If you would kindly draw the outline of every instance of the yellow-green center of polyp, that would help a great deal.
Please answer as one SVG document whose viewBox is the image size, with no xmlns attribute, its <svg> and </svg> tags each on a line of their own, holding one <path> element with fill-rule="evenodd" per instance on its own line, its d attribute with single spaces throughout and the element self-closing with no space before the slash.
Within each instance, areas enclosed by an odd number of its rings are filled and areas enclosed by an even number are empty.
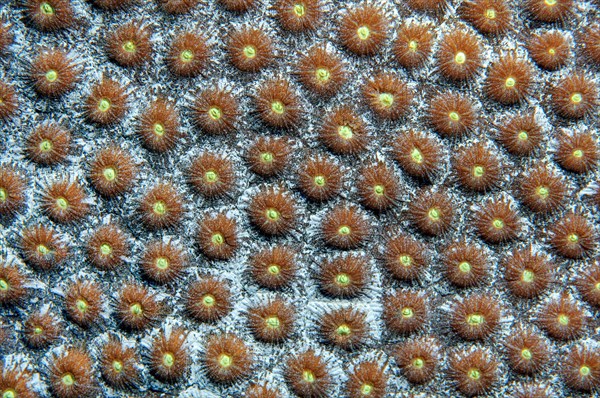
<svg viewBox="0 0 600 398">
<path fill-rule="evenodd" d="M 113 370 L 117 373 L 118 373 L 122 372 L 123 368 L 123 365 L 121 361 L 115 360 L 114 360 L 112 364 Z"/>
<path fill-rule="evenodd" d="M 116 178 L 117 172 L 115 168 L 112 167 L 108 167 L 103 170 L 103 174 L 104 178 L 108 181 L 114 181 Z"/>
<path fill-rule="evenodd" d="M 40 11 L 45 15 L 54 15 L 55 11 L 53 6 L 47 2 L 42 2 L 40 5 Z"/>
<path fill-rule="evenodd" d="M 164 366 L 169 368 L 173 366 L 175 361 L 175 359 L 172 353 L 165 353 L 163 356 L 163 361 L 162 361 Z"/>
<path fill-rule="evenodd" d="M 136 50 L 136 46 L 134 42 L 130 41 L 126 41 L 123 45 L 122 47 L 124 51 L 130 53 L 134 53 Z"/>
<path fill-rule="evenodd" d="M 190 50 L 185 50 L 181 52 L 180 56 L 180 60 L 185 63 L 188 63 L 192 61 L 194 56 L 193 52 Z"/>
<path fill-rule="evenodd" d="M 279 115 L 281 115 L 285 112 L 285 108 L 284 104 L 280 101 L 275 101 L 271 103 L 271 108 L 273 112 Z"/>
<path fill-rule="evenodd" d="M 294 5 L 293 10 L 294 14 L 298 17 L 302 17 L 304 16 L 306 12 L 304 4 L 298 3 Z"/>
<path fill-rule="evenodd" d="M 167 212 L 167 207 L 165 202 L 161 200 L 158 201 L 153 204 L 153 212 L 158 215 L 162 216 L 163 215 Z"/>
<path fill-rule="evenodd" d="M 278 317 L 276 316 L 270 316 L 265 319 L 265 323 L 269 329 L 276 329 L 280 327 L 280 321 Z"/>
<path fill-rule="evenodd" d="M 214 296 L 210 294 L 207 294 L 203 296 L 202 300 L 202 304 L 206 307 L 210 307 L 214 306 L 215 302 L 216 301 Z"/>
<path fill-rule="evenodd" d="M 337 328 L 336 333 L 341 336 L 347 336 L 351 334 L 351 330 L 349 326 L 346 324 L 342 324 Z"/>
<path fill-rule="evenodd" d="M 49 152 L 53 149 L 53 145 L 52 141 L 48 140 L 49 139 L 45 139 L 40 142 L 39 147 L 40 151 L 45 153 Z"/>
<path fill-rule="evenodd" d="M 233 365 L 233 358 L 229 355 L 225 354 L 221 354 L 218 358 L 218 362 L 221 367 L 226 369 Z"/>
<path fill-rule="evenodd" d="M 345 226 L 341 226 L 338 230 L 338 234 L 344 236 L 346 236 L 350 234 L 351 233 L 351 229 L 349 226 L 343 225 Z"/>
<path fill-rule="evenodd" d="M 327 83 L 325 82 L 329 81 L 331 75 L 329 70 L 324 68 L 317 68 L 315 74 L 316 77 L 318 81 L 322 83 Z"/>
<path fill-rule="evenodd" d="M 341 286 L 346 286 L 350 284 L 350 277 L 348 274 L 344 273 L 339 273 L 341 274 L 336 275 L 335 280 L 336 284 L 340 285 Z"/>
<path fill-rule="evenodd" d="M 162 270 L 166 270 L 169 266 L 169 261 L 167 258 L 163 257 L 160 257 L 156 259 L 155 264 L 158 269 Z"/>
<path fill-rule="evenodd" d="M 338 129 L 338 133 L 340 137 L 346 140 L 352 139 L 353 135 L 353 133 L 352 129 L 348 126 L 339 126 Z"/>
<path fill-rule="evenodd" d="M 211 238 L 211 242 L 216 245 L 220 245 L 224 243 L 224 238 L 222 234 L 220 233 L 214 233 Z"/>
<path fill-rule="evenodd" d="M 64 385 L 68 387 L 72 386 L 75 382 L 75 380 L 74 376 L 70 373 L 66 373 L 61 377 L 61 381 Z"/>
<path fill-rule="evenodd" d="M 58 77 L 58 73 L 54 70 L 50 70 L 46 72 L 45 77 L 48 82 L 52 83 L 56 81 Z"/>
<path fill-rule="evenodd" d="M 370 36 L 371 33 L 369 27 L 365 26 L 360 26 L 357 30 L 357 34 L 360 40 L 367 40 Z"/>
</svg>

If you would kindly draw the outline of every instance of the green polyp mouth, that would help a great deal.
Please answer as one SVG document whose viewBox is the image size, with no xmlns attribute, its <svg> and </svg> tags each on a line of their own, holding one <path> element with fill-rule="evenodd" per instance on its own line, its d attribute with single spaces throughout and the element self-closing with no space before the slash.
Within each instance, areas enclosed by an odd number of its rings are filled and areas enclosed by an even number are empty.
<svg viewBox="0 0 600 398">
<path fill-rule="evenodd" d="M 173 366 L 175 361 L 175 359 L 172 353 L 165 353 L 163 356 L 163 361 L 162 361 L 164 366 L 169 368 Z"/>
<path fill-rule="evenodd" d="M 542 186 L 540 186 L 536 188 L 536 194 L 543 199 L 546 199 L 549 195 L 549 191 L 548 187 Z"/>
<path fill-rule="evenodd" d="M 211 242 L 216 245 L 220 245 L 224 243 L 224 238 L 222 234 L 220 233 L 214 233 L 211 238 Z"/>
<path fill-rule="evenodd" d="M 136 46 L 134 42 L 132 41 L 126 41 L 122 46 L 123 50 L 129 53 L 134 53 L 136 50 Z"/>
<path fill-rule="evenodd" d="M 577 149 L 573 151 L 573 157 L 578 158 L 582 158 L 584 154 L 583 150 L 579 149 Z"/>
<path fill-rule="evenodd" d="M 413 148 L 410 155 L 413 162 L 417 164 L 422 164 L 424 159 L 421 151 L 417 148 Z"/>
<path fill-rule="evenodd" d="M 221 354 L 219 357 L 218 361 L 219 365 L 223 368 L 229 368 L 233 363 L 233 358 L 229 355 L 225 354 Z"/>
<path fill-rule="evenodd" d="M 98 109 L 102 112 L 107 112 L 111 107 L 111 103 L 109 99 L 104 98 L 100 100 L 98 104 Z"/>
<path fill-rule="evenodd" d="M 457 112 L 453 111 L 449 113 L 449 117 L 451 121 L 456 122 L 458 122 L 460 120 L 460 116 Z"/>
<path fill-rule="evenodd" d="M 37 252 L 44 256 L 49 254 L 51 251 L 48 247 L 42 244 L 41 244 L 37 246 Z"/>
<path fill-rule="evenodd" d="M 473 380 L 479 380 L 481 377 L 481 372 L 477 369 L 469 369 L 469 371 L 467 373 L 468 377 Z"/>
<path fill-rule="evenodd" d="M 16 392 L 12 389 L 7 389 L 9 390 L 5 390 L 2 395 L 2 398 L 15 398 L 17 397 Z"/>
<path fill-rule="evenodd" d="M 544 0 L 545 4 L 549 6 L 553 6 L 557 4 L 557 0 Z"/>
<path fill-rule="evenodd" d="M 571 101 L 576 104 L 582 103 L 583 97 L 581 93 L 573 93 L 571 97 Z"/>
<path fill-rule="evenodd" d="M 600 282 L 597 282 L 595 285 L 595 290 L 600 291 Z"/>
<path fill-rule="evenodd" d="M 216 300 L 214 296 L 210 294 L 207 294 L 203 296 L 202 300 L 202 304 L 207 307 L 211 307 L 215 305 Z"/>
<path fill-rule="evenodd" d="M 190 50 L 185 50 L 181 52 L 180 56 L 180 60 L 185 63 L 188 63 L 192 61 L 194 57 L 194 55 L 192 51 Z"/>
<path fill-rule="evenodd" d="M 591 369 L 588 365 L 584 365 L 580 367 L 579 371 L 580 375 L 584 376 L 585 377 L 589 376 L 591 373 Z"/>
<path fill-rule="evenodd" d="M 0 291 L 4 291 L 5 292 L 9 290 L 9 285 L 7 281 L 3 279 L 0 279 Z"/>
<path fill-rule="evenodd" d="M 68 373 L 63 375 L 60 380 L 61 380 L 64 385 L 70 387 L 74 384 L 75 384 L 75 377 L 70 373 Z"/>
<path fill-rule="evenodd" d="M 346 140 L 348 140 L 352 138 L 353 137 L 353 133 L 352 129 L 348 126 L 339 126 L 338 128 L 338 132 L 339 136 Z"/>
<path fill-rule="evenodd" d="M 265 152 L 260 155 L 260 158 L 263 163 L 267 163 L 268 164 L 272 163 L 274 158 L 273 154 L 269 152 Z"/>
<path fill-rule="evenodd" d="M 47 2 L 43 2 L 40 6 L 40 11 L 45 15 L 54 15 L 55 13 L 54 7 L 52 7 L 52 5 Z"/>
<path fill-rule="evenodd" d="M 526 131 L 522 131 L 520 132 L 519 132 L 518 136 L 517 136 L 520 141 L 524 141 L 528 140 L 528 133 Z"/>
<path fill-rule="evenodd" d="M 214 171 L 210 170 L 205 173 L 205 180 L 210 183 L 213 183 L 217 181 L 218 179 L 218 174 Z"/>
<path fill-rule="evenodd" d="M 429 210 L 428 215 L 429 219 L 430 219 L 433 221 L 439 221 L 441 217 L 441 213 L 438 208 L 433 208 Z"/>
<path fill-rule="evenodd" d="M 279 115 L 281 115 L 285 112 L 285 108 L 284 104 L 280 101 L 275 101 L 271 103 L 271 108 L 273 112 Z"/>
<path fill-rule="evenodd" d="M 169 266 L 169 261 L 167 258 L 163 257 L 160 257 L 156 259 L 155 264 L 158 269 L 162 270 L 166 270 Z"/>
<path fill-rule="evenodd" d="M 163 125 L 159 123 L 155 123 L 153 127 L 153 130 L 155 134 L 159 136 L 163 136 L 165 131 L 165 129 Z"/>
<path fill-rule="evenodd" d="M 485 17 L 489 19 L 496 19 L 496 10 L 492 8 L 488 9 L 487 9 L 485 13 Z"/>
<path fill-rule="evenodd" d="M 464 261 L 460 263 L 458 268 L 461 272 L 466 274 L 471 272 L 471 267 L 470 263 Z"/>
<path fill-rule="evenodd" d="M 85 300 L 81 299 L 78 299 L 76 302 L 76 307 L 80 312 L 84 313 L 86 312 L 88 308 L 88 304 Z"/>
<path fill-rule="evenodd" d="M 306 13 L 306 10 L 304 4 L 298 3 L 294 5 L 293 10 L 294 14 L 298 17 L 304 17 Z"/>
<path fill-rule="evenodd" d="M 52 83 L 56 81 L 58 78 L 58 73 L 54 70 L 50 70 L 46 72 L 45 77 L 47 81 Z"/>
<path fill-rule="evenodd" d="M 360 40 L 366 40 L 370 37 L 371 33 L 369 27 L 365 26 L 360 26 L 357 30 L 357 34 Z"/>
<path fill-rule="evenodd" d="M 512 77 L 508 77 L 505 82 L 505 86 L 508 88 L 512 88 L 515 87 L 516 83 L 516 79 Z"/>
<path fill-rule="evenodd" d="M 305 382 L 310 383 L 314 383 L 315 381 L 315 377 L 312 371 L 308 370 L 304 370 L 302 374 L 302 378 Z"/>
<path fill-rule="evenodd" d="M 43 328 L 38 326 L 34 328 L 34 334 L 37 335 L 41 335 L 43 332 Z"/>
<path fill-rule="evenodd" d="M 535 278 L 535 273 L 530 270 L 527 269 L 523 271 L 522 277 L 522 281 L 527 283 L 531 283 L 533 282 Z"/>
<path fill-rule="evenodd" d="M 166 214 L 167 210 L 167 207 L 165 202 L 161 200 L 158 201 L 153 204 L 153 211 L 154 213 L 162 216 L 162 215 Z"/>
<path fill-rule="evenodd" d="M 328 81 L 329 81 L 331 74 L 329 70 L 324 68 L 320 68 L 316 69 L 315 75 L 318 81 L 324 83 Z"/>
<path fill-rule="evenodd" d="M 351 280 L 349 275 L 345 273 L 341 273 L 341 274 L 336 275 L 335 280 L 336 284 L 343 286 L 347 286 L 349 285 Z"/>
<path fill-rule="evenodd" d="M 574 234 L 569 234 L 567 238 L 570 243 L 578 243 L 579 239 L 578 235 L 573 233 Z"/>
<path fill-rule="evenodd" d="M 267 209 L 266 214 L 267 218 L 271 221 L 278 221 L 280 218 L 280 213 L 276 209 L 270 208 L 271 209 Z"/>
<path fill-rule="evenodd" d="M 246 58 L 252 59 L 256 57 L 256 52 L 257 54 L 256 47 L 255 47 L 251 45 L 248 45 L 243 48 L 243 53 Z"/>
<path fill-rule="evenodd" d="M 267 269 L 268 272 L 272 275 L 279 275 L 280 273 L 280 268 L 278 265 L 272 264 Z"/>
<path fill-rule="evenodd" d="M 346 236 L 350 234 L 351 232 L 351 228 L 348 226 L 344 226 L 346 225 L 342 226 L 338 229 L 338 234 L 344 236 Z"/>
<path fill-rule="evenodd" d="M 384 195 L 385 191 L 385 187 L 382 185 L 375 185 L 374 188 L 374 193 L 379 196 L 380 196 Z"/>
<path fill-rule="evenodd" d="M 412 318 L 414 315 L 414 311 L 412 308 L 406 307 L 404 308 L 402 308 L 401 313 L 402 317 L 405 318 Z"/>
<path fill-rule="evenodd" d="M 6 189 L 4 188 L 0 188 L 0 201 L 5 203 L 8 198 L 8 193 Z"/>
<path fill-rule="evenodd" d="M 101 255 L 106 256 L 110 255 L 112 253 L 112 249 L 111 245 L 107 243 L 104 243 L 100 245 L 100 251 Z"/>
<path fill-rule="evenodd" d="M 521 351 L 521 357 L 527 360 L 531 360 L 533 356 L 531 352 L 528 348 L 523 348 Z"/>
<path fill-rule="evenodd" d="M 549 54 L 553 56 L 556 54 L 556 49 L 554 48 L 549 48 L 548 51 Z"/>
<path fill-rule="evenodd" d="M 211 107 L 208 112 L 210 118 L 214 120 L 218 120 L 222 118 L 222 110 L 217 107 Z"/>
<path fill-rule="evenodd" d="M 326 180 L 324 176 L 319 175 L 314 177 L 314 182 L 317 186 L 321 187 L 325 186 L 326 182 Z"/>
<path fill-rule="evenodd" d="M 345 324 L 342 324 L 337 328 L 336 333 L 341 336 L 347 336 L 351 334 L 351 330 L 349 326 Z"/>
<path fill-rule="evenodd" d="M 103 170 L 103 174 L 104 178 L 108 181 L 114 181 L 116 178 L 117 172 L 115 168 L 112 167 L 108 167 Z"/>
<path fill-rule="evenodd" d="M 412 362 L 413 367 L 420 369 L 424 367 L 425 363 L 425 361 L 421 358 L 415 358 Z"/>
<path fill-rule="evenodd" d="M 412 262 L 412 257 L 408 255 L 401 255 L 399 258 L 400 263 L 405 267 L 407 267 L 411 266 Z"/>
<path fill-rule="evenodd" d="M 130 306 L 130 311 L 134 316 L 138 316 L 142 314 L 143 310 L 141 305 L 138 303 L 134 303 L 134 304 Z"/>
<path fill-rule="evenodd" d="M 115 372 L 119 373 L 123 371 L 123 365 L 121 361 L 116 360 L 112 362 L 112 367 Z"/>
<path fill-rule="evenodd" d="M 569 325 L 569 316 L 565 314 L 559 314 L 558 319 L 558 323 L 563 326 L 565 326 Z"/>
<path fill-rule="evenodd" d="M 64 385 L 69 387 L 75 384 L 75 380 L 74 376 L 70 373 L 66 373 L 61 377 L 61 381 Z"/>
<path fill-rule="evenodd" d="M 485 170 L 483 166 L 478 166 L 480 165 L 473 167 L 473 176 L 478 178 L 482 177 L 485 173 Z"/>
<path fill-rule="evenodd" d="M 497 229 L 501 229 L 504 228 L 504 221 L 500 219 L 494 219 L 492 222 L 493 227 Z"/>
<path fill-rule="evenodd" d="M 68 202 L 65 197 L 60 197 L 58 198 L 57 198 L 55 203 L 59 209 L 64 211 L 65 210 L 69 207 Z"/>
<path fill-rule="evenodd" d="M 360 387 L 360 391 L 362 395 L 370 395 L 373 390 L 373 386 L 369 384 L 364 384 Z"/>
<path fill-rule="evenodd" d="M 393 105 L 394 101 L 394 96 L 390 93 L 382 93 L 380 94 L 379 95 L 379 101 L 385 108 L 389 108 Z"/>
<path fill-rule="evenodd" d="M 467 318 L 467 323 L 472 326 L 478 326 L 484 323 L 485 319 L 483 315 L 479 314 L 469 314 Z"/>
<path fill-rule="evenodd" d="M 53 149 L 53 145 L 52 141 L 48 140 L 49 139 L 43 139 L 39 145 L 39 148 L 41 152 L 45 152 L 45 153 L 49 152 Z"/>
<path fill-rule="evenodd" d="M 414 40 L 410 40 L 412 41 L 409 41 L 408 46 L 409 50 L 415 52 L 418 50 L 418 42 Z"/>
<path fill-rule="evenodd" d="M 465 63 L 467 58 L 465 53 L 461 51 L 460 51 L 456 53 L 454 59 L 455 63 L 461 65 Z"/>
<path fill-rule="evenodd" d="M 274 329 L 278 329 L 280 326 L 280 321 L 278 317 L 276 316 L 268 316 L 270 317 L 266 318 L 265 323 L 266 324 L 268 328 Z"/>
</svg>

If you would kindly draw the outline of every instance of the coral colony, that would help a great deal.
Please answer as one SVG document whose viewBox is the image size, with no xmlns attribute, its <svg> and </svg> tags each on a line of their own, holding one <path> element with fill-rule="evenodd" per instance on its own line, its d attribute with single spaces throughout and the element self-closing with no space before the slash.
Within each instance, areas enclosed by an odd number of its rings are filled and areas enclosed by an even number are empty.
<svg viewBox="0 0 600 398">
<path fill-rule="evenodd" d="M 600 7 L 591 0 L 3 0 L 0 15 L 0 398 L 171 397 L 323 398 L 330 397 L 600 397 L 600 168 Z"/>
</svg>

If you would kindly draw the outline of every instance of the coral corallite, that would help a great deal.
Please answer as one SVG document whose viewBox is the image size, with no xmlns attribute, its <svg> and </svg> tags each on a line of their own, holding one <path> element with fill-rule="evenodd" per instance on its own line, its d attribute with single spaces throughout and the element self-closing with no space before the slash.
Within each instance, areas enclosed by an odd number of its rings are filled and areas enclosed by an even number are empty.
<svg viewBox="0 0 600 398">
<path fill-rule="evenodd" d="M 600 31 L 600 0 L 0 0 L 0 398 L 184 397 L 311 398 L 457 397 L 572 398 L 600 396 Z"/>
</svg>

